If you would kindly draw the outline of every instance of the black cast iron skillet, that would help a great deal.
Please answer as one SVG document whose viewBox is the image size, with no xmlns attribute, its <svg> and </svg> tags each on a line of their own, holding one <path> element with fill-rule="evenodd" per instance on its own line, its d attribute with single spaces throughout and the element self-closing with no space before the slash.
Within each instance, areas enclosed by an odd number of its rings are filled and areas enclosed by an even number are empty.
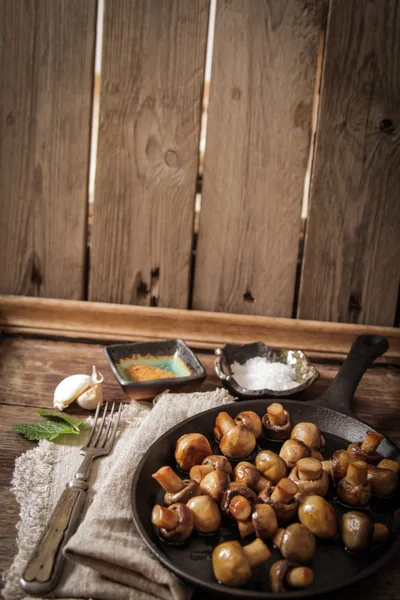
<svg viewBox="0 0 400 600">
<path fill-rule="evenodd" d="M 371 499 L 367 512 L 374 521 L 387 523 L 392 535 L 387 543 L 361 555 L 346 551 L 338 537 L 333 540 L 317 540 L 317 549 L 312 562 L 315 578 L 313 585 L 305 590 L 275 594 L 269 591 L 268 572 L 272 563 L 282 558 L 278 550 L 272 548 L 272 555 L 268 562 L 256 568 L 249 582 L 241 588 L 228 587 L 218 584 L 212 572 L 211 555 L 213 549 L 217 544 L 230 539 L 239 539 L 238 533 L 231 524 L 225 523 L 217 534 L 210 536 L 194 534 L 181 546 L 170 545 L 160 539 L 150 519 L 152 508 L 156 503 L 163 504 L 163 492 L 151 475 L 164 464 L 175 468 L 174 451 L 175 443 L 182 434 L 201 431 L 211 442 L 213 438 L 213 427 L 217 414 L 223 409 L 220 407 L 206 411 L 184 421 L 168 431 L 153 444 L 142 458 L 133 480 L 131 495 L 134 521 L 142 538 L 150 550 L 165 566 L 192 586 L 205 588 L 210 594 L 224 595 L 249 599 L 292 598 L 315 596 L 335 590 L 363 579 L 383 566 L 400 547 L 400 492 L 389 499 Z M 357 338 L 340 370 L 329 389 L 319 398 L 309 402 L 278 399 L 290 413 L 294 424 L 300 421 L 311 421 L 319 426 L 326 439 L 325 455 L 328 459 L 337 448 L 346 448 L 349 443 L 362 440 L 370 427 L 353 417 L 350 404 L 361 377 L 374 360 L 388 349 L 389 345 L 386 339 L 379 336 L 363 335 Z M 234 417 L 243 410 L 253 410 L 261 416 L 265 414 L 268 401 L 258 399 L 227 405 L 222 408 Z M 400 461 L 400 450 L 386 437 L 378 449 L 383 456 Z M 337 502 L 333 484 L 327 498 L 335 508 L 338 518 L 350 508 Z M 256 453 L 262 448 L 269 448 L 279 453 L 281 443 L 270 441 L 261 436 Z M 214 452 L 220 453 L 218 444 L 211 445 Z M 376 410 L 379 410 L 379 398 L 377 398 Z"/>
</svg>

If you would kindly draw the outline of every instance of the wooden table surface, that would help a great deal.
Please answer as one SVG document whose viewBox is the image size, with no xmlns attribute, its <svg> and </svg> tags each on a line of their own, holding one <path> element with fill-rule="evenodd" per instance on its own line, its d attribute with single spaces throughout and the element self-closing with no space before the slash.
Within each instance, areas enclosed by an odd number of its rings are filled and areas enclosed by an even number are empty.
<svg viewBox="0 0 400 600">
<path fill-rule="evenodd" d="M 0 567 L 2 571 L 10 565 L 16 552 L 16 526 L 18 519 L 18 506 L 10 488 L 10 484 L 16 457 L 35 445 L 9 429 L 13 423 L 33 422 L 40 419 L 36 413 L 35 408 L 51 408 L 54 389 L 61 379 L 70 374 L 90 371 L 91 365 L 95 364 L 105 377 L 104 387 L 105 397 L 110 401 L 124 400 L 123 394 L 115 380 L 104 356 L 103 345 L 99 344 L 17 337 L 4 337 L 0 343 L 0 501 Z M 400 446 L 400 412 L 397 407 L 400 396 L 400 368 L 381 364 L 368 369 L 359 385 L 353 404 L 355 415 L 391 438 Z M 355 595 L 366 598 L 385 599 L 400 599 L 400 571 L 397 565 L 399 559 L 398 555 L 377 574 L 358 584 L 325 596 L 327 600 L 338 598 L 349 600 Z M 329 385 L 340 365 L 338 361 L 326 360 L 314 363 L 321 374 L 320 379 L 307 391 L 297 397 L 307 399 L 319 396 Z M 203 384 L 203 390 L 214 389 L 219 383 L 213 372 L 213 357 L 212 353 L 196 352 L 209 375 Z M 72 406 L 68 411 L 73 416 L 88 414 L 77 406 Z M 196 598 L 201 599 L 201 594 L 197 593 Z"/>
</svg>

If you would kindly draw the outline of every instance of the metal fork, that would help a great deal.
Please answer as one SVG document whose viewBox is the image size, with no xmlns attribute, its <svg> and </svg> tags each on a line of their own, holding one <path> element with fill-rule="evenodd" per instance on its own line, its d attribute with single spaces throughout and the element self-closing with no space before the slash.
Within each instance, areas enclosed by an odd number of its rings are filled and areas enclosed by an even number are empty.
<svg viewBox="0 0 400 600">
<path fill-rule="evenodd" d="M 66 559 L 63 554 L 63 547 L 76 529 L 88 487 L 87 481 L 94 458 L 107 455 L 112 449 L 119 423 L 122 405 L 121 403 L 114 419 L 115 406 L 114 402 L 107 419 L 108 404 L 106 402 L 99 425 L 100 404 L 97 407 L 89 439 L 86 445 L 79 450 L 85 456 L 75 476 L 66 486 L 37 545 L 28 562 L 20 582 L 21 587 L 30 594 L 44 594 L 54 589 L 59 582 Z"/>
</svg>

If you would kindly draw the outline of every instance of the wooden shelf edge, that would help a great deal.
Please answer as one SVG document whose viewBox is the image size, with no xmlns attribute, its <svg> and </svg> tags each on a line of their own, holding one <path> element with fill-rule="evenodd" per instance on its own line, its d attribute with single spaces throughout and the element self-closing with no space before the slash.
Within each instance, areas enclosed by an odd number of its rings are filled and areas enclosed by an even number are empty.
<svg viewBox="0 0 400 600">
<path fill-rule="evenodd" d="M 379 334 L 388 338 L 391 347 L 385 355 L 386 359 L 400 359 L 400 330 L 396 328 L 311 321 L 296 319 L 267 317 L 149 307 L 69 300 L 64 300 L 0 295 L 0 327 L 6 334 L 10 333 L 67 338 L 107 341 L 149 340 L 175 338 L 182 338 L 193 348 L 212 349 L 227 343 L 247 343 L 253 341 L 263 341 L 271 346 L 298 348 L 310 353 L 346 354 L 355 338 L 362 333 Z"/>
</svg>

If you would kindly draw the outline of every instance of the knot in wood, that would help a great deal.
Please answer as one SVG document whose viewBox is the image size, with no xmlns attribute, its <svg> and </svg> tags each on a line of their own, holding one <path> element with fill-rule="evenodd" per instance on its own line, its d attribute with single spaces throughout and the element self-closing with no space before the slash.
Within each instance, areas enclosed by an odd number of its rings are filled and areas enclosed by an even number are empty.
<svg viewBox="0 0 400 600">
<path fill-rule="evenodd" d="M 394 129 L 394 125 L 391 119 L 387 118 L 385 118 L 380 122 L 379 129 L 383 132 L 389 134 L 393 133 Z"/>
<path fill-rule="evenodd" d="M 170 149 L 171 150 L 167 150 L 164 156 L 165 163 L 170 167 L 172 168 L 177 167 L 179 163 L 179 159 L 178 155 L 175 151 Z"/>
<path fill-rule="evenodd" d="M 241 96 L 241 92 L 239 88 L 238 87 L 234 87 L 232 90 L 232 98 L 236 100 L 239 100 Z"/>
</svg>

